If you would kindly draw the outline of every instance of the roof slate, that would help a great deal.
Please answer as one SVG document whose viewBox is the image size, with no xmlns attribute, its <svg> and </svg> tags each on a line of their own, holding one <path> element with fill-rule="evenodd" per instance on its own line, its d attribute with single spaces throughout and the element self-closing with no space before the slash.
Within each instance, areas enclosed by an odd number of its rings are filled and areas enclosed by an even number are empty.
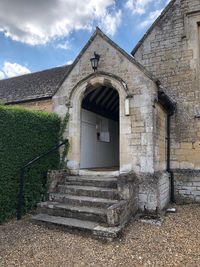
<svg viewBox="0 0 200 267">
<path fill-rule="evenodd" d="M 65 78 L 68 74 L 70 69 L 71 69 L 71 65 L 62 66 L 50 69 L 20 76 L 3 80 L 0 80 L 0 102 L 7 104 L 12 103 L 22 102 L 30 100 L 37 100 L 45 98 L 51 98 L 56 92 Z"/>
</svg>

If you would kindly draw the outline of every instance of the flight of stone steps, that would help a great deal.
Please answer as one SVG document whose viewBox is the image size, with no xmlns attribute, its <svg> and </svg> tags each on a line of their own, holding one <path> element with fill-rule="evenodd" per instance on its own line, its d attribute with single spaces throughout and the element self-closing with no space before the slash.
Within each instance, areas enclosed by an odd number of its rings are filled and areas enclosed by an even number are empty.
<svg viewBox="0 0 200 267">
<path fill-rule="evenodd" d="M 117 187 L 117 177 L 91 176 L 71 176 L 67 175 L 62 183 L 57 185 L 57 191 L 49 194 L 49 200 L 38 204 L 37 211 L 37 215 L 33 216 L 33 219 L 39 221 L 68 227 L 86 231 L 87 230 L 93 233 L 94 235 L 107 238 L 116 238 L 124 226 L 122 211 L 126 204 L 126 201 L 120 199 Z"/>
</svg>

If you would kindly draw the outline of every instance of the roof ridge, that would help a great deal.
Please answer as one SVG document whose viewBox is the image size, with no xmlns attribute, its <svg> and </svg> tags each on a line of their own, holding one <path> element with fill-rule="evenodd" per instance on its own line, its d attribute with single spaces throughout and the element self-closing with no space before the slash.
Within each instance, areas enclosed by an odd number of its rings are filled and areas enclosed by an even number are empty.
<svg viewBox="0 0 200 267">
<path fill-rule="evenodd" d="M 177 0 L 171 0 L 163 10 L 159 16 L 148 29 L 143 36 L 138 42 L 132 51 L 131 53 L 134 57 L 134 55 L 137 51 L 140 46 L 141 46 L 143 42 L 151 32 L 157 24 L 170 9 Z"/>
</svg>

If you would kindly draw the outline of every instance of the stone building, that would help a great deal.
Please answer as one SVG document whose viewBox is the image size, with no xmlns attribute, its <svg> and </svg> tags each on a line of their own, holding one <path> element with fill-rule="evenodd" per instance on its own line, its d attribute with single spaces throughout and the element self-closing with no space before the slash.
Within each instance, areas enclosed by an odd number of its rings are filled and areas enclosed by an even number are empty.
<svg viewBox="0 0 200 267">
<path fill-rule="evenodd" d="M 199 71 L 200 5 L 199 0 L 172 0 L 132 51 L 132 56 L 128 54 L 111 40 L 98 28 L 75 60 L 72 65 L 0 81 L 0 97 L 2 102 L 6 104 L 16 104 L 31 108 L 37 108 L 55 112 L 62 117 L 69 113 L 69 122 L 65 134 L 69 141 L 70 147 L 67 164 L 71 174 L 53 171 L 48 179 L 54 180 L 50 189 L 49 202 L 41 203 L 36 219 L 86 229 L 90 229 L 94 232 L 106 233 L 114 236 L 121 228 L 131 215 L 140 210 L 158 211 L 164 209 L 171 200 L 200 202 L 200 98 Z M 98 224 L 88 224 L 88 220 L 104 223 L 104 227 Z M 91 65 L 95 60 L 99 62 L 97 67 Z M 87 221 L 87 225 L 83 225 L 83 221 Z M 80 219 L 74 222 L 72 218 Z"/>
<path fill-rule="evenodd" d="M 132 55 L 147 69 L 160 80 L 165 89 L 165 92 L 175 100 L 177 104 L 175 115 L 171 119 L 171 158 L 170 163 L 174 173 L 176 199 L 181 200 L 185 199 L 195 201 L 200 201 L 199 189 L 200 175 L 200 116 L 200 77 L 199 73 L 200 55 L 200 0 L 172 0 L 169 4 L 160 17 L 155 22 L 133 50 Z"/>
</svg>

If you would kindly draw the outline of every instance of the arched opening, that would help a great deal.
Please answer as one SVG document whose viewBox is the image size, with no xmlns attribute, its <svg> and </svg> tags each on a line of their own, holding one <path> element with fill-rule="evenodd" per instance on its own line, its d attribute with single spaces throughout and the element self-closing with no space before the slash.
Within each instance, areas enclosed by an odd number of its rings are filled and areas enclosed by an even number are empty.
<svg viewBox="0 0 200 267">
<path fill-rule="evenodd" d="M 117 121 L 119 126 L 118 129 L 119 146 L 116 146 L 118 152 L 114 154 L 118 160 L 119 169 L 118 174 L 132 171 L 132 150 L 128 149 L 130 141 L 129 137 L 131 132 L 131 116 L 125 116 L 125 102 L 130 93 L 126 83 L 118 77 L 107 73 L 100 73 L 94 72 L 94 73 L 85 78 L 77 83 L 73 88 L 69 96 L 69 100 L 67 104 L 68 108 L 69 115 L 68 132 L 65 133 L 69 136 L 70 147 L 68 155 L 67 167 L 75 174 L 81 174 L 80 169 L 83 168 L 83 163 L 81 159 L 81 154 L 84 150 L 82 149 L 83 143 L 81 140 L 82 124 L 81 126 L 82 118 L 82 102 L 87 98 L 88 94 L 96 90 L 106 86 L 108 91 L 104 93 L 104 94 L 99 101 L 103 101 L 105 99 L 109 89 L 117 91 L 119 96 L 118 103 L 118 113 L 119 119 L 113 121 Z M 108 168 L 104 171 L 110 170 Z M 95 166 L 90 168 L 96 168 Z"/>
<path fill-rule="evenodd" d="M 119 170 L 119 101 L 119 96 L 118 91 L 110 86 L 106 85 L 99 86 L 91 86 L 85 90 L 81 104 L 81 144 L 80 167 L 81 169 L 108 170 Z"/>
</svg>

